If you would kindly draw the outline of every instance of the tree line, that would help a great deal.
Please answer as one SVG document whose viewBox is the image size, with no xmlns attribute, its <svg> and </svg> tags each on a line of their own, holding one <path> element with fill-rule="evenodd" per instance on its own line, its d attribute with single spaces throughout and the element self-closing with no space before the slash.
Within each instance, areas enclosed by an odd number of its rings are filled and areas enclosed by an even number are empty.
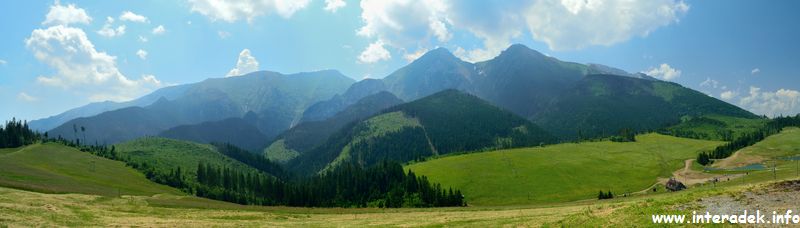
<svg viewBox="0 0 800 228">
<path fill-rule="evenodd" d="M 196 194 L 199 196 L 243 204 L 299 206 L 306 207 L 421 207 L 466 206 L 460 190 L 444 189 L 440 185 L 431 183 L 425 176 L 417 176 L 412 171 L 404 172 L 402 167 L 399 163 L 391 162 L 383 162 L 369 168 L 364 168 L 350 163 L 344 164 L 329 172 L 306 179 L 289 182 L 270 177 L 257 173 L 249 173 L 227 168 L 202 163 L 198 165 Z"/>
<path fill-rule="evenodd" d="M 6 121 L 4 125 L 0 127 L 0 148 L 13 148 L 33 144 L 41 139 L 41 135 L 37 132 L 30 129 L 26 121 L 17 120 L 13 117 L 11 121 Z"/>
<path fill-rule="evenodd" d="M 610 141 L 615 142 L 636 142 L 635 138 L 636 132 L 629 128 L 622 128 L 620 131 L 619 135 L 614 136 L 610 137 Z"/>
<path fill-rule="evenodd" d="M 418 176 L 411 171 L 405 172 L 399 162 L 384 161 L 366 169 L 352 163 L 345 163 L 330 171 L 302 179 L 292 179 L 279 165 L 257 158 L 245 150 L 226 143 L 214 144 L 222 154 L 244 163 L 255 168 L 258 172 L 242 170 L 199 162 L 195 176 L 179 167 L 168 170 L 158 169 L 147 161 L 135 161 L 128 157 L 116 152 L 115 146 L 95 145 L 79 145 L 74 142 L 63 139 L 50 139 L 50 141 L 74 147 L 97 156 L 120 161 L 144 174 L 146 178 L 154 182 L 167 185 L 197 196 L 241 204 L 252 205 L 318 207 L 424 207 L 467 206 L 460 190 L 450 188 L 446 189 L 439 184 L 430 182 L 425 176 Z M 282 178 L 272 174 L 284 174 Z"/>
<path fill-rule="evenodd" d="M 226 156 L 234 159 L 263 172 L 267 173 L 280 179 L 285 180 L 290 177 L 289 173 L 287 172 L 278 164 L 269 160 L 263 156 L 255 154 L 246 150 L 240 148 L 229 143 L 211 143 L 217 150 L 219 152 Z"/>
<path fill-rule="evenodd" d="M 800 126 L 800 114 L 793 117 L 778 117 L 769 121 L 761 128 L 753 132 L 745 134 L 737 138 L 732 141 L 717 147 L 713 150 L 699 153 L 697 157 L 697 162 L 702 165 L 707 165 L 713 162 L 713 159 L 720 159 L 727 158 L 735 152 L 741 149 L 755 144 L 772 135 L 779 133 L 783 128 L 793 126 Z"/>
</svg>

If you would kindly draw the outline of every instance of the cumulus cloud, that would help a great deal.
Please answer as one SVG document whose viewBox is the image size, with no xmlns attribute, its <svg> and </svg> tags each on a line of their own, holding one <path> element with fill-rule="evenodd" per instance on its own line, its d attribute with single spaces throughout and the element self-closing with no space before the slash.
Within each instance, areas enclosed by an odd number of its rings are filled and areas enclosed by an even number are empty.
<svg viewBox="0 0 800 228">
<path fill-rule="evenodd" d="M 450 30 L 452 23 L 446 15 L 449 6 L 446 0 L 395 0 L 391 1 L 379 0 L 366 0 L 359 3 L 362 10 L 361 18 L 365 25 L 357 30 L 357 35 L 368 38 L 372 38 L 376 40 L 367 47 L 358 57 L 360 63 L 372 63 L 390 59 L 391 55 L 386 47 L 392 47 L 400 49 L 404 52 L 416 53 L 428 46 L 433 47 L 433 42 L 448 42 L 453 36 Z"/>
<path fill-rule="evenodd" d="M 754 75 L 760 73 L 760 69 L 759 68 L 755 68 L 751 70 L 751 75 Z"/>
<path fill-rule="evenodd" d="M 5 60 L 0 59 L 0 65 L 7 65 L 7 61 Z"/>
<path fill-rule="evenodd" d="M 343 0 L 325 0 L 325 5 L 324 10 L 335 13 L 338 9 L 346 6 L 346 2 Z"/>
<path fill-rule="evenodd" d="M 547 43 L 551 50 L 573 50 L 595 45 L 603 45 L 607 46 L 627 40 L 635 36 L 646 36 L 657 28 L 677 22 L 681 16 L 689 10 L 689 6 L 682 1 L 667 0 L 633 1 L 573 0 L 563 0 L 559 1 L 537 1 L 528 9 L 525 17 L 530 31 L 535 39 Z"/>
<path fill-rule="evenodd" d="M 140 59 L 145 60 L 146 60 L 148 53 L 147 51 L 140 49 L 136 52 L 136 54 Z"/>
<path fill-rule="evenodd" d="M 35 29 L 25 41 L 26 47 L 32 51 L 36 59 L 55 69 L 55 74 L 50 76 L 38 76 L 37 81 L 42 85 L 58 87 L 66 89 L 80 86 L 80 92 L 89 94 L 91 100 L 96 101 L 103 99 L 119 101 L 131 99 L 161 86 L 160 83 L 145 79 L 131 80 L 120 72 L 116 64 L 116 57 L 97 50 L 82 29 L 61 25 L 57 25 L 44 29 Z"/>
<path fill-rule="evenodd" d="M 398 0 L 391 1 L 379 0 L 365 0 L 360 3 L 362 10 L 361 18 L 364 23 L 364 25 L 356 31 L 359 36 L 370 38 L 374 38 L 384 44 L 398 48 L 412 47 L 424 43 L 429 42 L 430 39 L 434 39 L 440 42 L 445 42 L 452 38 L 452 34 L 447 27 L 450 22 L 446 19 L 447 5 L 444 0 L 422 0 L 418 1 Z M 377 50 L 376 42 L 370 45 L 375 50 Z"/>
<path fill-rule="evenodd" d="M 388 50 L 384 48 L 384 44 L 382 40 L 378 40 L 367 47 L 358 57 L 358 63 L 372 63 L 383 60 L 387 60 L 391 58 L 391 56 Z"/>
<path fill-rule="evenodd" d="M 740 99 L 739 105 L 757 114 L 761 114 L 769 116 L 786 115 L 794 115 L 800 112 L 800 92 L 789 89 L 779 89 L 774 92 L 767 91 L 762 93 L 761 88 L 750 86 L 749 95 Z"/>
<path fill-rule="evenodd" d="M 18 100 L 28 102 L 34 102 L 39 100 L 38 98 L 30 95 L 24 92 L 20 92 L 19 94 L 18 92 L 17 98 Z"/>
<path fill-rule="evenodd" d="M 134 13 L 130 11 L 124 11 L 119 17 L 120 20 L 123 21 L 135 22 L 142 23 L 149 23 L 149 21 L 147 17 L 140 15 Z"/>
<path fill-rule="evenodd" d="M 57 0 L 54 5 L 50 6 L 50 9 L 46 16 L 46 18 L 42 25 L 59 25 L 82 24 L 89 24 L 93 19 L 86 13 L 84 9 L 76 7 L 73 3 L 66 6 L 61 5 Z"/>
<path fill-rule="evenodd" d="M 152 34 L 156 35 L 160 35 L 165 33 L 166 31 L 165 27 L 162 25 L 160 25 L 152 29 Z"/>
<path fill-rule="evenodd" d="M 259 70 L 259 63 L 256 58 L 252 56 L 249 49 L 245 49 L 240 52 L 237 62 L 236 67 L 229 71 L 226 77 L 238 76 L 250 73 Z"/>
<path fill-rule="evenodd" d="M 662 63 L 659 67 L 655 67 L 650 69 L 646 71 L 640 72 L 650 76 L 663 80 L 669 81 L 677 78 L 681 76 L 681 71 L 671 67 L 671 66 L 665 63 Z"/>
<path fill-rule="evenodd" d="M 730 100 L 737 96 L 738 95 L 734 92 L 732 91 L 725 91 L 720 94 L 720 98 L 722 98 L 724 100 Z"/>
<path fill-rule="evenodd" d="M 254 18 L 270 13 L 276 13 L 282 17 L 289 18 L 297 11 L 306 8 L 310 0 L 189 0 L 192 12 L 196 12 L 209 18 L 213 21 L 220 20 L 231 23 L 240 20 L 246 20 L 251 23 Z"/>
<path fill-rule="evenodd" d="M 107 17 L 106 23 L 104 25 L 101 30 L 97 31 L 98 34 L 107 37 L 112 37 L 121 36 L 125 34 L 126 30 L 126 26 L 124 25 L 117 26 L 117 28 L 113 28 L 114 18 L 110 17 Z"/>
<path fill-rule="evenodd" d="M 482 61 L 494 57 L 510 45 L 512 40 L 524 34 L 531 34 L 533 39 L 546 43 L 551 50 L 574 50 L 596 45 L 611 45 L 626 41 L 637 36 L 646 36 L 657 29 L 677 22 L 689 10 L 689 6 L 681 0 L 630 1 L 626 0 L 546 0 L 482 2 L 443 0 L 366 0 L 361 2 L 362 13 L 361 18 L 364 24 L 357 33 L 362 36 L 384 41 L 387 46 L 403 50 L 429 48 L 447 42 L 456 31 L 465 31 L 483 41 L 483 47 L 471 47 L 460 51 L 458 56 L 470 62 Z"/>
<path fill-rule="evenodd" d="M 477 4 L 466 2 L 453 2 L 456 4 L 451 4 L 448 19 L 453 22 L 453 26 L 467 31 L 483 41 L 483 47 L 477 47 L 467 50 L 462 47 L 457 47 L 454 53 L 457 56 L 466 61 L 475 62 L 487 60 L 496 56 L 503 50 L 510 46 L 511 40 L 521 36 L 527 27 L 525 23 L 525 14 L 523 10 L 529 8 L 532 2 L 528 1 L 497 1 L 490 4 Z M 473 15 L 481 15 L 483 16 L 477 17 Z"/>
<path fill-rule="evenodd" d="M 138 35 L 138 40 L 143 43 L 145 43 L 149 41 L 146 37 L 140 35 L 139 37 Z"/>
<path fill-rule="evenodd" d="M 719 84 L 719 82 L 710 78 L 707 78 L 706 80 L 700 83 L 701 88 L 702 87 L 705 87 L 718 88 Z"/>
</svg>

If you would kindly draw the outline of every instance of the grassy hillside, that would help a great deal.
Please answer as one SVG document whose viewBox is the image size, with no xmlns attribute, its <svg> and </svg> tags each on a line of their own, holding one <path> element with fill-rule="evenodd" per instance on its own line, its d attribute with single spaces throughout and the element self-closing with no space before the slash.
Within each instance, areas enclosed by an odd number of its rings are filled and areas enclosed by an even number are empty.
<svg viewBox="0 0 800 228">
<path fill-rule="evenodd" d="M 301 155 L 289 163 L 289 167 L 302 173 L 312 173 L 343 161 L 348 161 L 367 166 L 385 159 L 403 162 L 420 159 L 434 155 L 499 148 L 523 147 L 550 143 L 556 141 L 553 137 L 529 121 L 510 112 L 494 106 L 475 96 L 455 90 L 446 90 L 421 99 L 386 109 L 381 113 L 359 122 L 351 124 L 335 134 L 317 148 Z"/>
<path fill-rule="evenodd" d="M 249 121 L 244 118 L 229 118 L 218 121 L 211 121 L 193 125 L 182 125 L 167 130 L 160 133 L 159 136 L 173 139 L 184 140 L 200 143 L 229 143 L 250 151 L 254 153 L 260 152 L 266 145 L 269 138 L 260 132 L 255 126 L 254 121 Z M 252 116 L 256 115 L 251 112 Z"/>
<path fill-rule="evenodd" d="M 681 137 L 716 140 L 730 141 L 743 135 L 743 134 L 756 131 L 766 123 L 767 119 L 758 119 L 742 118 L 718 115 L 707 115 L 699 117 L 686 117 L 682 119 L 681 123 L 669 127 L 665 129 L 665 133 Z"/>
<path fill-rule="evenodd" d="M 218 152 L 214 146 L 210 145 L 170 139 L 154 137 L 146 137 L 115 145 L 120 157 L 130 157 L 129 161 L 137 163 L 147 163 L 158 170 L 167 171 L 179 167 L 183 172 L 188 173 L 194 176 L 200 162 L 220 167 L 228 167 L 240 170 L 240 171 L 257 172 L 255 169 L 222 154 Z"/>
<path fill-rule="evenodd" d="M 120 162 L 106 159 L 69 147 L 54 143 L 36 144 L 21 148 L 7 149 L 0 149 L 0 186 L 10 187 L 50 193 L 80 193 L 109 196 L 124 195 L 151 195 L 165 193 L 179 195 L 183 194 L 178 190 L 151 182 L 142 174 Z"/>
<path fill-rule="evenodd" d="M 473 205 L 504 205 L 561 202 L 595 198 L 599 190 L 606 191 L 610 190 L 616 194 L 635 192 L 646 189 L 655 183 L 659 177 L 669 177 L 672 172 L 683 166 L 684 160 L 696 157 L 698 151 L 712 149 L 722 142 L 687 139 L 655 134 L 637 135 L 637 142 L 617 143 L 608 141 L 584 143 L 572 143 L 541 147 L 504 150 L 447 157 L 410 165 L 407 168 L 445 186 L 457 187 L 463 191 L 468 202 Z"/>
<path fill-rule="evenodd" d="M 367 159 L 369 156 L 368 151 L 356 149 L 354 150 L 354 146 L 370 141 L 375 141 L 388 138 L 386 136 L 391 134 L 416 130 L 421 130 L 421 125 L 418 119 L 407 116 L 402 112 L 391 112 L 371 118 L 364 122 L 363 129 L 357 132 L 349 143 L 343 147 L 338 156 L 330 163 L 326 167 L 323 171 L 336 167 L 342 162 L 351 161 L 355 159 L 359 159 L 364 163 L 375 163 L 374 159 Z M 409 156 L 413 158 L 420 156 L 430 156 L 434 153 L 427 145 L 427 140 L 423 137 L 417 137 L 413 140 L 401 142 L 397 142 L 397 144 L 403 144 L 407 149 L 412 145 L 424 145 L 420 148 L 415 148 L 411 151 L 415 156 Z M 391 157 L 396 159 L 409 158 L 401 157 Z"/>
<path fill-rule="evenodd" d="M 740 181 L 723 182 L 715 186 L 709 185 L 695 186 L 682 192 L 652 194 L 629 197 L 618 197 L 612 200 L 590 200 L 542 205 L 484 207 L 473 203 L 473 207 L 455 208 L 413 208 L 391 209 L 369 208 L 354 209 L 338 208 L 306 208 L 245 206 L 187 196 L 158 195 L 154 196 L 124 196 L 119 198 L 85 194 L 45 194 L 0 187 L 0 226 L 50 227 L 61 226 L 77 227 L 84 226 L 223 226 L 247 227 L 254 226 L 302 226 L 306 227 L 355 226 L 467 226 L 490 227 L 502 226 L 545 227 L 603 227 L 626 226 L 657 227 L 651 220 L 650 214 L 676 214 L 691 215 L 693 210 L 719 212 L 721 202 L 731 211 L 757 208 L 763 211 L 774 210 L 780 211 L 796 206 L 796 202 L 782 199 L 799 196 L 796 187 L 800 182 L 782 182 L 787 179 L 798 177 L 793 162 L 786 161 L 778 164 L 777 178 L 773 179 L 771 170 L 754 171 Z M 774 135 L 747 149 L 748 153 L 780 157 L 797 153 L 800 143 L 800 128 L 789 128 L 782 133 Z M 656 139 L 664 144 L 694 142 L 704 144 L 713 143 L 656 135 L 639 136 L 640 142 Z M 18 149 L 0 149 L 0 163 L 18 152 L 27 153 Z M 605 143 L 586 143 L 577 145 L 597 148 L 610 146 Z M 6 173 L 7 164 L 2 163 L 0 175 Z M 613 165 L 609 169 L 625 170 Z M 629 176 L 628 172 L 623 172 L 618 176 Z M 636 143 L 616 143 L 631 145 Z"/>
<path fill-rule="evenodd" d="M 279 135 L 275 141 L 268 147 L 264 150 L 264 154 L 271 160 L 283 163 L 287 162 L 302 153 L 308 152 L 326 141 L 330 136 L 349 124 L 353 122 L 366 118 L 375 114 L 386 108 L 402 103 L 402 101 L 389 92 L 384 91 L 363 98 L 354 104 L 337 113 L 331 117 L 324 120 L 303 122 Z"/>
<path fill-rule="evenodd" d="M 755 195 L 759 199 L 797 196 L 795 191 L 787 191 L 783 187 L 787 182 L 743 186 L 716 187 L 707 186 L 674 193 L 649 195 L 645 197 L 632 197 L 603 201 L 589 201 L 545 206 L 505 207 L 466 207 L 462 208 L 390 209 L 368 208 L 363 209 L 263 207 L 243 206 L 198 198 L 169 196 L 113 198 L 78 194 L 43 194 L 0 187 L 0 226 L 20 227 L 77 227 L 98 226 L 111 227 L 115 226 L 132 227 L 178 227 L 187 226 L 210 227 L 382 227 L 400 226 L 407 227 L 505 227 L 664 227 L 653 223 L 650 214 L 676 214 L 691 215 L 692 210 L 719 210 L 718 202 L 730 202 L 733 211 L 756 208 L 780 211 L 793 207 L 795 202 L 780 200 L 755 201 L 747 198 Z"/>
<path fill-rule="evenodd" d="M 715 162 L 711 166 L 715 168 L 719 168 L 730 169 L 755 164 L 762 164 L 770 168 L 773 164 L 772 161 L 775 161 L 777 165 L 787 165 L 787 169 L 798 168 L 793 166 L 800 158 L 800 128 L 793 127 L 784 129 L 781 133 L 768 137 L 762 141 L 738 151 L 733 156 Z"/>
</svg>

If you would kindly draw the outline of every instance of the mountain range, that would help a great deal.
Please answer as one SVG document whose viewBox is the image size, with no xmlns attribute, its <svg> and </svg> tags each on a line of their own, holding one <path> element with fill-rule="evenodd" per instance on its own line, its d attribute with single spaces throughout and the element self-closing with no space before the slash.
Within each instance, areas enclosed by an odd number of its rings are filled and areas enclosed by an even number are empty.
<svg viewBox="0 0 800 228">
<path fill-rule="evenodd" d="M 367 167 L 385 160 L 390 160 L 403 162 L 452 153 L 503 148 L 536 146 L 557 142 L 556 138 L 524 118 L 497 107 L 472 95 L 453 89 L 448 89 L 420 99 L 386 109 L 368 118 L 354 122 L 328 137 L 325 142 L 313 147 L 308 151 L 303 151 L 289 163 L 288 167 L 298 173 L 311 173 L 330 169 L 342 163 L 355 163 Z"/>
<path fill-rule="evenodd" d="M 183 92 L 172 98 L 162 96 L 152 104 L 143 107 L 133 106 L 106 112 L 94 116 L 75 118 L 47 132 L 54 137 L 60 136 L 67 139 L 80 139 L 91 143 L 112 144 L 148 135 L 156 135 L 171 128 L 183 125 L 192 125 L 210 121 L 217 121 L 230 118 L 241 117 L 250 112 L 255 113 L 253 124 L 268 140 L 299 121 L 302 113 L 309 105 L 330 97 L 343 91 L 355 81 L 335 70 L 323 71 L 286 75 L 274 72 L 262 71 L 235 77 L 208 79 L 202 82 L 179 86 Z M 87 132 L 78 134 L 74 131 L 84 126 Z"/>
<path fill-rule="evenodd" d="M 676 124 L 686 117 L 718 115 L 740 118 L 759 118 L 750 112 L 675 83 L 662 81 L 641 73 L 632 73 L 599 64 L 584 64 L 562 61 L 517 44 L 511 46 L 493 59 L 475 63 L 462 61 L 444 48 L 432 50 L 382 79 L 366 79 L 357 82 L 333 70 L 284 75 L 276 72 L 262 71 L 236 77 L 209 79 L 201 82 L 164 88 L 136 100 L 122 103 L 95 103 L 48 118 L 31 122 L 31 126 L 48 130 L 49 136 L 105 144 L 118 143 L 150 135 L 205 143 L 228 142 L 303 172 L 315 172 L 342 161 L 371 164 L 382 159 L 409 161 L 448 153 L 497 148 L 538 145 L 587 137 L 592 138 L 616 135 L 623 129 L 638 131 L 654 130 Z M 374 150 L 394 150 L 375 154 Z"/>
</svg>

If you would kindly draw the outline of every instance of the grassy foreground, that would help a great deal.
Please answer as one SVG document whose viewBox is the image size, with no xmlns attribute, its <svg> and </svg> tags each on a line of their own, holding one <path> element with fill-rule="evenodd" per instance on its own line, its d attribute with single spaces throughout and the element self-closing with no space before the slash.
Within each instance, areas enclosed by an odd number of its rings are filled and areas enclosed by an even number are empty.
<svg viewBox="0 0 800 228">
<path fill-rule="evenodd" d="M 110 160 L 55 143 L 30 145 L 26 147 L 0 150 L 0 186 L 10 187 L 48 193 L 80 193 L 109 196 L 124 195 L 144 195 L 165 194 L 184 195 L 180 191 L 166 186 L 154 183 L 145 178 L 144 175 L 131 168 L 127 167 L 121 162 Z"/>
<path fill-rule="evenodd" d="M 499 226 L 554 227 L 664 226 L 652 223 L 651 214 L 679 214 L 690 215 L 692 211 L 716 210 L 715 202 L 732 202 L 740 205 L 732 209 L 790 209 L 796 202 L 784 202 L 764 201 L 762 197 L 769 199 L 784 199 L 788 196 L 798 198 L 800 191 L 779 190 L 762 194 L 774 182 L 798 178 L 795 161 L 779 161 L 774 176 L 771 170 L 750 171 L 749 175 L 734 181 L 723 182 L 714 186 L 709 184 L 693 186 L 686 191 L 620 197 L 610 200 L 584 200 L 562 203 L 530 204 L 522 206 L 475 206 L 463 208 L 384 209 L 372 208 L 359 209 L 268 207 L 245 206 L 170 193 L 171 189 L 150 183 L 138 183 L 146 180 L 120 163 L 100 158 L 55 144 L 44 144 L 21 148 L 0 150 L 0 176 L 7 178 L 11 172 L 27 179 L 23 183 L 37 183 L 42 187 L 34 191 L 55 192 L 82 192 L 87 190 L 71 185 L 64 185 L 65 181 L 35 181 L 34 176 L 50 172 L 48 178 L 62 178 L 102 189 L 111 186 L 128 184 L 145 187 L 138 195 L 133 192 L 121 195 L 86 192 L 86 194 L 54 194 L 0 187 L 0 227 L 111 226 L 182 227 L 190 226 L 233 227 L 261 227 L 266 226 L 297 227 L 436 226 L 495 227 Z M 795 154 L 800 146 L 800 129 L 790 128 L 740 152 L 772 158 Z M 66 167 L 81 167 L 91 159 L 98 163 L 96 170 L 103 166 L 122 180 L 104 179 L 91 173 L 73 174 Z M 666 137 L 659 140 L 685 140 L 657 135 L 646 135 L 639 138 L 639 142 Z M 7 167 L 15 162 L 28 165 L 30 170 L 19 172 Z M 90 179 L 101 178 L 102 182 L 81 180 L 80 175 L 88 175 Z M 602 143 L 584 143 L 582 145 L 609 146 Z M 47 172 L 37 171 L 35 167 L 46 167 Z M 747 203 L 751 196 L 761 200 Z M 13 168 L 26 167 L 19 164 Z M 7 180 L 1 185 L 9 186 Z M 630 147 L 636 144 L 621 144 Z M 129 171 L 133 176 L 125 177 Z M 163 192 L 157 188 L 167 188 Z M 499 193 L 503 188 L 495 188 Z M 61 189 L 52 191 L 46 189 Z"/>
<path fill-rule="evenodd" d="M 467 202 L 472 205 L 519 205 L 575 201 L 596 198 L 598 191 L 611 191 L 617 195 L 645 190 L 657 182 L 658 177 L 665 178 L 671 176 L 672 172 L 682 167 L 686 159 L 694 158 L 700 150 L 711 150 L 722 142 L 687 139 L 655 134 L 638 135 L 636 142 L 619 143 L 610 141 L 560 144 L 551 146 L 504 150 L 446 157 L 406 166 L 411 170 L 443 185 L 460 189 L 464 192 Z"/>
<path fill-rule="evenodd" d="M 631 197 L 602 201 L 575 202 L 548 206 L 444 208 L 416 209 L 385 209 L 369 208 L 365 209 L 261 207 L 250 207 L 184 196 L 132 196 L 112 197 L 78 194 L 45 194 L 0 187 L 0 227 L 11 226 L 30 226 L 43 227 L 66 226 L 100 226 L 189 227 L 365 227 L 410 226 L 439 227 L 443 226 L 488 227 L 510 226 L 517 227 L 597 227 L 622 226 L 659 227 L 664 225 L 653 224 L 651 218 L 652 214 L 676 214 L 691 215 L 692 211 L 714 210 L 701 202 L 714 197 L 742 198 L 744 191 L 757 191 L 767 184 L 718 187 L 705 186 L 674 193 Z"/>
</svg>

